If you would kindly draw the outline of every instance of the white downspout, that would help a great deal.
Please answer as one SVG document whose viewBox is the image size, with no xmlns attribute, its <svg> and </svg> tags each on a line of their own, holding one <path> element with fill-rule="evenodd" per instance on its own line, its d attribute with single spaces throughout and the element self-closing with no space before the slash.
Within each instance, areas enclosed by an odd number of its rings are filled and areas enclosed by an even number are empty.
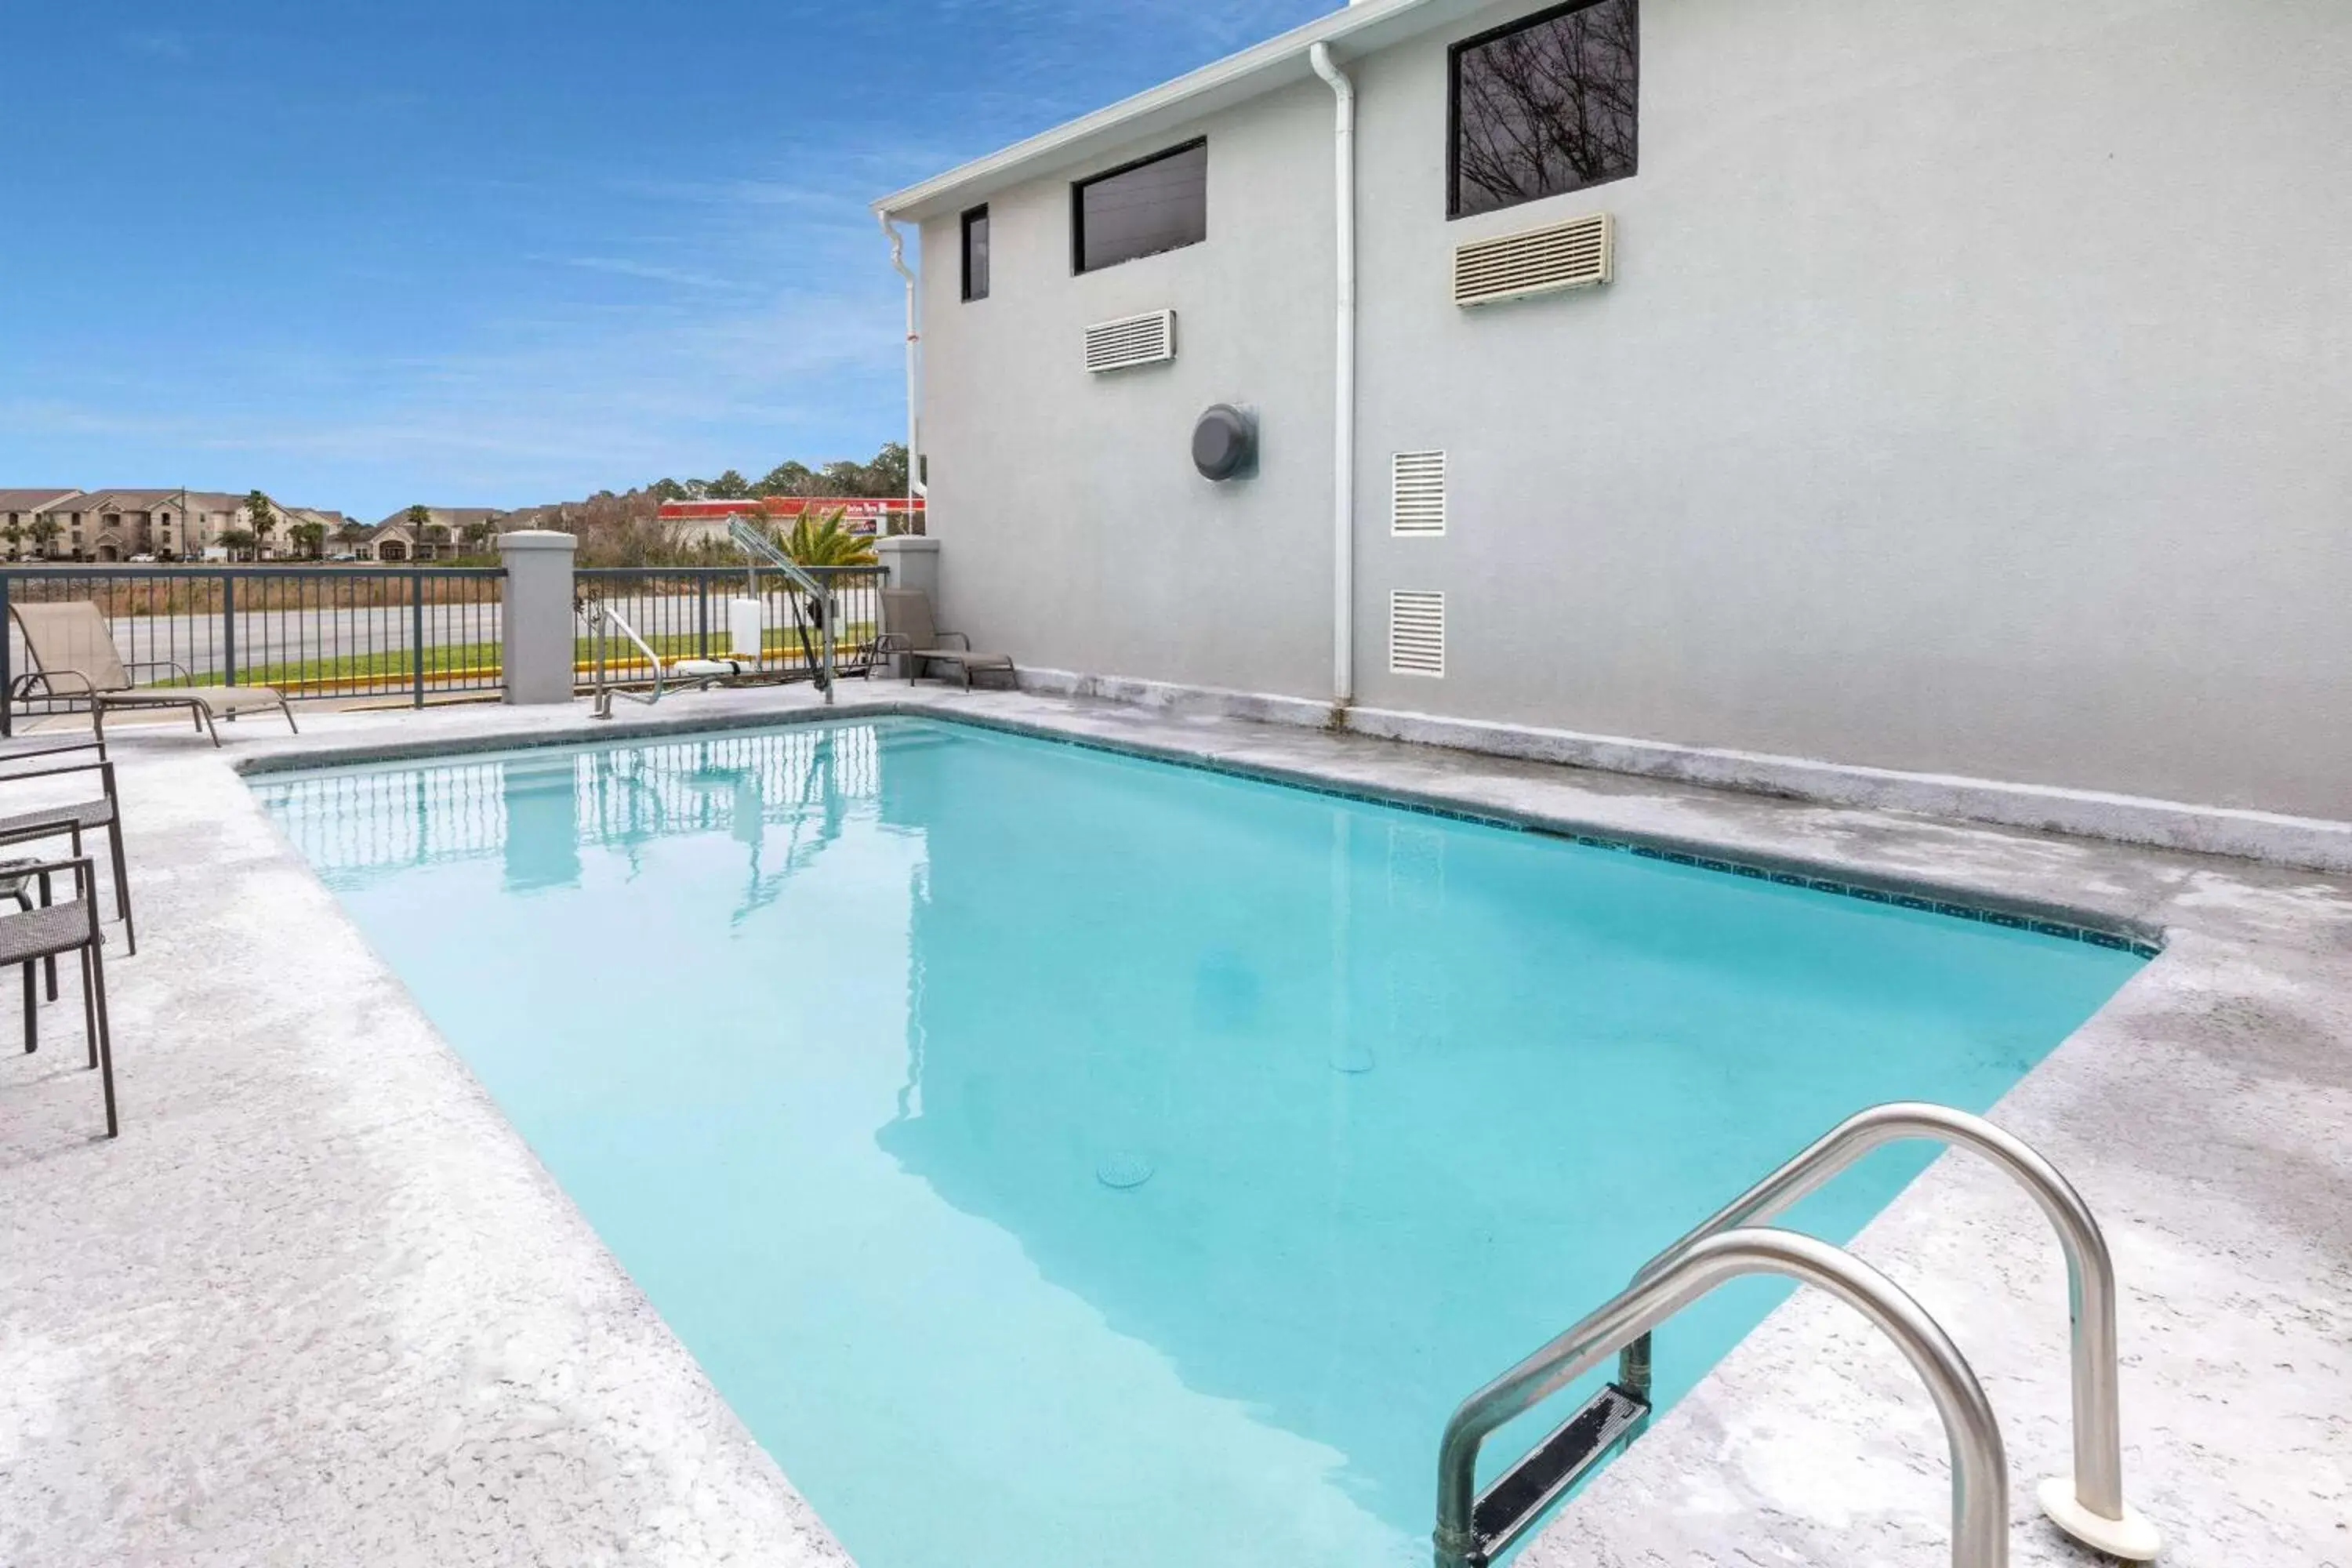
<svg viewBox="0 0 2352 1568">
<path fill-rule="evenodd" d="M 1344 707 L 1353 701 L 1353 563 L 1355 360 L 1354 89 L 1349 78 L 1335 66 L 1326 44 L 1318 41 L 1307 53 L 1312 69 L 1329 86 L 1335 97 L 1336 322 L 1333 525 L 1333 680 L 1335 707 Z"/>
<path fill-rule="evenodd" d="M 904 526 L 911 533 L 916 522 L 914 499 L 926 489 L 919 479 L 919 394 L 917 277 L 903 260 L 903 238 L 888 212 L 877 210 L 877 219 L 891 246 L 891 264 L 905 283 L 905 366 L 907 413 L 907 485 Z"/>
</svg>

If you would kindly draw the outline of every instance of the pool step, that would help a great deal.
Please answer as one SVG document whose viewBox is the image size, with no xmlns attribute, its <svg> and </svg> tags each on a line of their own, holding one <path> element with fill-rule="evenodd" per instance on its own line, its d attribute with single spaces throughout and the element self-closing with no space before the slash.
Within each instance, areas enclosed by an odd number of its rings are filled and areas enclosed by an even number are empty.
<svg viewBox="0 0 2352 1568">
<path fill-rule="evenodd" d="M 1478 1496 L 1472 1519 L 1476 1545 L 1468 1560 L 1478 1568 L 1489 1562 L 1489 1549 L 1514 1540 L 1552 1502 L 1596 1467 L 1618 1445 L 1636 1433 L 1652 1411 L 1648 1400 L 1632 1390 L 1612 1383 L 1565 1421 Z"/>
</svg>

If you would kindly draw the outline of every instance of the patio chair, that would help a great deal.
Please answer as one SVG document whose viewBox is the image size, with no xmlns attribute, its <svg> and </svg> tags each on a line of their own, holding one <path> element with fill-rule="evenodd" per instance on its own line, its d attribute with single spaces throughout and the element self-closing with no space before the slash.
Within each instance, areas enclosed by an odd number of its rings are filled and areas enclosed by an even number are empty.
<svg viewBox="0 0 2352 1568">
<path fill-rule="evenodd" d="M 962 685 L 969 689 L 974 670 L 1000 670 L 1010 679 L 1015 670 L 1010 656 L 973 651 L 965 634 L 936 629 L 927 592 L 910 589 L 884 589 L 881 594 L 884 630 L 874 639 L 869 655 L 874 661 L 893 655 L 905 658 L 908 681 L 911 685 L 928 663 L 949 663 L 959 667 Z"/>
<path fill-rule="evenodd" d="M 55 959 L 69 952 L 79 954 L 89 1068 L 100 1070 L 109 1138 L 119 1136 L 119 1130 L 93 864 L 86 856 L 68 859 L 19 864 L 11 874 L 43 879 L 69 870 L 74 880 L 72 899 L 0 916 L 0 966 L 19 966 L 24 986 L 25 1050 L 28 1054 L 37 1050 L 36 964 L 46 962 L 50 967 L 53 999 Z"/>
<path fill-rule="evenodd" d="M 34 890 L 37 886 L 40 908 L 47 908 L 54 902 L 50 868 L 36 858 L 19 858 L 0 861 L 0 898 L 14 901 L 21 912 L 30 913 L 35 910 Z M 58 994 L 56 957 L 50 956 L 45 960 L 47 1000 L 56 1001 Z M 29 995 L 32 976 L 29 963 L 26 978 Z M 27 1017 L 27 1039 L 32 1037 L 31 1018 Z"/>
<path fill-rule="evenodd" d="M 299 733 L 286 698 L 273 688 L 247 686 L 196 687 L 187 668 L 173 660 L 136 661 L 126 667 L 116 649 L 107 620 L 92 600 L 13 603 L 11 607 L 35 668 L 12 683 L 6 698 L 12 702 L 40 697 L 84 698 L 91 704 L 94 724 L 102 740 L 104 714 L 119 710 L 188 708 L 196 728 L 220 745 L 215 720 L 251 710 L 275 708 Z M 189 684 L 172 689 L 134 687 L 132 670 L 169 670 Z"/>
<path fill-rule="evenodd" d="M 108 837 L 117 909 L 125 929 L 126 953 L 135 953 L 135 930 L 128 888 L 127 867 L 114 766 L 110 761 L 100 760 L 0 771 L 0 785 L 90 772 L 98 773 L 101 790 L 99 798 L 39 806 L 0 816 L 0 848 L 61 837 L 69 838 L 73 857 L 82 856 L 84 834 L 103 829 Z M 20 868 L 11 864 L 3 875 L 14 875 Z M 0 770 L 13 759 L 0 755 Z M 16 897 L 14 890 L 0 890 L 0 897 Z"/>
<path fill-rule="evenodd" d="M 106 755 L 104 738 L 96 731 L 94 712 L 90 731 L 43 731 L 0 739 L 0 769 L 32 758 L 56 756 L 84 750 L 94 751 L 101 761 Z"/>
</svg>

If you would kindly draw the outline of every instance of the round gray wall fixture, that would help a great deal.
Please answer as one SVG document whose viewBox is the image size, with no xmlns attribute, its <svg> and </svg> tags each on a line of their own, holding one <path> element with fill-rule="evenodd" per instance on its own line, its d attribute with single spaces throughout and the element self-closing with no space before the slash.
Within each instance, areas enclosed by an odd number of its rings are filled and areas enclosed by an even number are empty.
<svg viewBox="0 0 2352 1568">
<path fill-rule="evenodd" d="M 1210 405 L 1198 418 L 1192 434 L 1192 457 L 1197 471 L 1209 479 L 1217 482 L 1255 472 L 1257 442 L 1255 419 L 1248 413 L 1227 403 Z"/>
</svg>

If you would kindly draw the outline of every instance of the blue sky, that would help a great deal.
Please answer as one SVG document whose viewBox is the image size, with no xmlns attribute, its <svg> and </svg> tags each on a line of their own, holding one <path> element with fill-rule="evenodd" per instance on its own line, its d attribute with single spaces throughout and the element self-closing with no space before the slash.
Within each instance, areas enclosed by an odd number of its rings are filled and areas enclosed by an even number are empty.
<svg viewBox="0 0 2352 1568">
<path fill-rule="evenodd" d="M 109 5 L 0 0 L 0 54 L 10 85 L 0 105 L 0 484 L 267 489 L 283 500 L 379 516 L 406 503 L 517 505 L 680 475 L 867 454 L 902 431 L 898 289 L 866 204 L 878 195 L 1309 19 L 1329 0 L 956 0 L 845 5 L 499 3 Z"/>
</svg>

